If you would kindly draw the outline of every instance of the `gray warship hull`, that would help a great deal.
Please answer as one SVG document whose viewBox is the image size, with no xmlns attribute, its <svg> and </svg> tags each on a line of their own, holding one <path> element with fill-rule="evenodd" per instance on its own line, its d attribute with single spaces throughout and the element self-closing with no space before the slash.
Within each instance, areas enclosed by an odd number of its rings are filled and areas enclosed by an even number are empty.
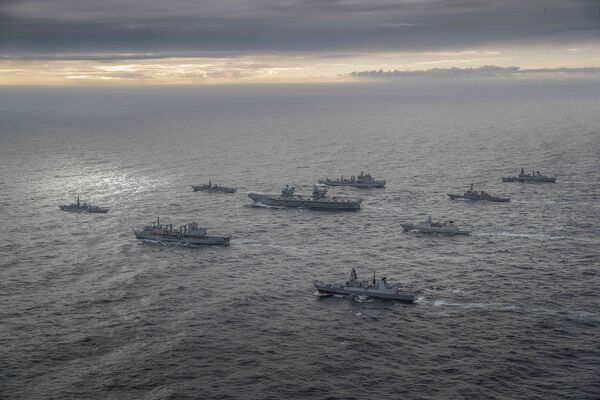
<svg viewBox="0 0 600 400">
<path fill-rule="evenodd" d="M 231 237 L 229 236 L 217 236 L 191 237 L 184 237 L 173 235 L 154 235 L 139 231 L 133 231 L 137 239 L 164 242 L 176 243 L 186 245 L 206 245 L 229 246 Z"/>
<path fill-rule="evenodd" d="M 322 179 L 318 180 L 319 184 L 330 186 L 347 186 L 359 188 L 385 188 L 385 181 L 365 182 L 353 182 L 335 181 Z"/>
<path fill-rule="evenodd" d="M 401 224 L 404 231 L 415 231 L 420 233 L 431 234 L 436 234 L 452 236 L 457 235 L 468 235 L 471 233 L 468 231 L 458 230 L 454 230 L 441 227 L 432 227 L 422 228 L 414 224 Z"/>
<path fill-rule="evenodd" d="M 105 208 L 97 207 L 93 208 L 79 207 L 63 206 L 59 206 L 60 209 L 64 211 L 70 212 L 85 213 L 107 213 L 109 210 L 109 208 Z"/>
<path fill-rule="evenodd" d="M 556 177 L 537 176 L 513 177 L 515 176 L 511 177 L 503 177 L 502 180 L 504 182 L 509 182 L 532 183 L 555 183 L 556 181 Z"/>
<path fill-rule="evenodd" d="M 256 203 L 269 206 L 312 209 L 338 211 L 355 211 L 360 209 L 362 200 L 360 199 L 327 198 L 315 199 L 298 196 L 287 197 L 264 194 L 249 193 L 248 196 Z"/>
<path fill-rule="evenodd" d="M 223 187 L 209 187 L 205 185 L 200 186 L 196 185 L 192 185 L 193 190 L 194 192 L 201 191 L 207 192 L 210 193 L 235 193 L 237 190 L 237 188 Z"/>
<path fill-rule="evenodd" d="M 393 300 L 411 303 L 415 302 L 418 297 L 417 293 L 400 291 L 393 293 L 380 293 L 366 288 L 350 287 L 346 287 L 339 285 L 326 284 L 317 280 L 314 285 L 321 294 L 328 295 L 348 295 L 365 296 L 388 300 Z"/>
<path fill-rule="evenodd" d="M 463 195 L 459 194 L 451 194 L 447 193 L 448 197 L 452 200 L 458 200 L 479 201 L 500 202 L 509 202 L 511 198 L 490 197 L 468 196 Z"/>
</svg>

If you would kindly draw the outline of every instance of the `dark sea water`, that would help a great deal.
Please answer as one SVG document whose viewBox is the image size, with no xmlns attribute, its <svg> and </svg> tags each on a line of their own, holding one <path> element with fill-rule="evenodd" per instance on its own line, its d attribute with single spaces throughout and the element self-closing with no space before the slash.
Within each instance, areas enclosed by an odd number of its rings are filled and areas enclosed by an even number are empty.
<svg viewBox="0 0 600 400">
<path fill-rule="evenodd" d="M 483 84 L 223 87 L 148 89 L 1 89 L 0 108 L 0 397 L 8 399 L 559 399 L 600 399 L 600 81 L 538 81 Z M 329 189 L 332 194 L 364 197 L 362 210 L 351 214 L 251 207 L 248 191 L 277 192 L 285 183 L 296 184 L 298 193 L 308 193 L 318 177 L 356 174 L 363 169 L 388 180 L 385 190 Z M 316 296 L 312 281 L 345 282 L 352 266 L 365 279 L 374 272 L 422 292 L 417 305 L 374 300 Z M 159 217 L 166 223 L 198 222 L 214 234 L 233 234 L 230 248 L 194 248 L 136 241 L 132 232 Z M 474 234 L 468 237 L 432 237 L 402 232 L 401 222 L 417 222 L 430 214 L 436 219 L 452 219 Z M 464 191 L 471 182 L 481 189 L 513 198 L 506 204 L 450 202 L 445 193 Z M 559 177 L 556 185 L 502 183 L 499 177 L 517 174 L 521 166 Z M 62 213 L 57 205 L 72 202 L 76 196 L 112 208 L 106 216 Z M 210 180 L 241 188 L 236 195 L 194 193 L 189 186 Z"/>
</svg>

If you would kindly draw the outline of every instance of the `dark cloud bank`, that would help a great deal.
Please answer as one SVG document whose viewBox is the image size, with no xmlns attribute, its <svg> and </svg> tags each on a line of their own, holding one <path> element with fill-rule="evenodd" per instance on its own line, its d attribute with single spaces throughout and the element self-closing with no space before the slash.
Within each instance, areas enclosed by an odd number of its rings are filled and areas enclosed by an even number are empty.
<svg viewBox="0 0 600 400">
<path fill-rule="evenodd" d="M 385 71 L 381 69 L 377 70 L 363 71 L 356 71 L 348 74 L 349 77 L 360 79 L 390 80 L 408 78 L 488 78 L 499 77 L 503 78 L 514 77 L 533 77 L 537 76 L 541 77 L 558 76 L 579 76 L 583 77 L 596 76 L 600 77 L 600 68 L 554 68 L 524 69 L 517 67 L 503 67 L 487 65 L 476 68 L 436 68 L 422 71 L 396 70 Z"/>
<path fill-rule="evenodd" d="M 71 0 L 5 0 L 0 3 L 0 52 L 18 57 L 32 57 L 53 54 L 86 53 L 151 53 L 158 57 L 163 53 L 198 52 L 227 52 L 231 55 L 258 52 L 304 52 L 325 53 L 333 51 L 417 51 L 503 44 L 522 46 L 533 43 L 592 41 L 600 38 L 600 1 L 596 0 L 478 0 L 387 1 L 383 0 L 259 0 L 251 2 L 239 0 L 217 1 L 173 0 L 101 0 L 93 1 Z"/>
</svg>

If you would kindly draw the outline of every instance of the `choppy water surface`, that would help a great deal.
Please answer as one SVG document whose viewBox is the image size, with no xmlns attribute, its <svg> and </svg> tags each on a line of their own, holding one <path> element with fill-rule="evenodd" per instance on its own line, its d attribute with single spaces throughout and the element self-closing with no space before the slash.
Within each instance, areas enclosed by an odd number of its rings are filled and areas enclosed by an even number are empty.
<svg viewBox="0 0 600 400">
<path fill-rule="evenodd" d="M 600 393 L 600 270 L 600 84 L 587 82 L 385 87 L 378 86 L 272 87 L 131 90 L 121 89 L 18 89 L 0 92 L 0 255 L 0 398 L 252 398 L 569 399 L 593 399 Z M 317 177 L 356 174 L 362 169 L 389 180 L 385 190 L 330 189 L 330 193 L 364 197 L 363 209 L 353 214 L 249 207 L 248 191 L 277 192 L 284 183 L 297 184 L 297 192 L 308 193 Z M 415 305 L 361 299 L 316 297 L 312 280 L 344 282 L 352 266 L 365 278 L 374 272 L 422 291 L 422 299 Z M 231 233 L 234 239 L 230 248 L 194 248 L 138 242 L 131 232 L 158 217 L 173 225 L 196 220 L 214 233 Z M 455 220 L 475 234 L 469 237 L 432 237 L 401 232 L 400 222 L 418 222 L 428 215 Z M 508 204 L 471 204 L 448 201 L 446 192 L 463 191 L 472 181 L 476 187 L 513 198 Z M 536 185 L 501 183 L 500 176 L 518 173 L 520 165 L 558 176 L 558 184 Z M 58 206 L 77 196 L 112 209 L 107 215 L 77 215 L 59 211 Z M 190 185 L 210 180 L 241 188 L 236 195 L 193 193 Z"/>
</svg>

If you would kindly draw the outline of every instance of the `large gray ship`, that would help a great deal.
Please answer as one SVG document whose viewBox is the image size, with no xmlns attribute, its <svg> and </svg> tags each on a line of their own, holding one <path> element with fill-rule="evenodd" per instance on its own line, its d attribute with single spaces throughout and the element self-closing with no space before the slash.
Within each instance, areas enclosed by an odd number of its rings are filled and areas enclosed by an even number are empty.
<svg viewBox="0 0 600 400">
<path fill-rule="evenodd" d="M 482 190 L 480 191 L 473 190 L 473 185 L 471 182 L 470 189 L 462 194 L 452 194 L 448 193 L 450 200 L 463 200 L 478 201 L 501 202 L 509 202 L 511 198 L 505 198 L 497 196 L 492 195 Z"/>
<path fill-rule="evenodd" d="M 425 221 L 419 223 L 413 224 L 409 223 L 405 224 L 401 224 L 404 231 L 414 231 L 422 233 L 447 235 L 451 236 L 458 235 L 469 235 L 470 231 L 460 230 L 456 224 L 455 226 L 454 221 L 434 222 L 430 215 Z"/>
<path fill-rule="evenodd" d="M 107 213 L 110 208 L 96 206 L 89 203 L 81 203 L 79 197 L 77 197 L 76 203 L 72 203 L 67 205 L 60 205 L 59 208 L 64 211 L 72 212 L 85 213 Z"/>
<path fill-rule="evenodd" d="M 514 182 L 537 183 L 555 183 L 557 178 L 543 175 L 538 171 L 532 171 L 532 174 L 526 174 L 523 167 L 518 176 L 501 177 L 503 182 Z"/>
<path fill-rule="evenodd" d="M 302 207 L 312 209 L 342 211 L 350 211 L 359 210 L 361 205 L 362 199 L 358 198 L 336 197 L 327 197 L 327 190 L 314 185 L 312 196 L 294 195 L 295 187 L 287 185 L 282 191 L 280 195 L 249 193 L 248 195 L 255 203 L 269 206 L 286 207 Z"/>
<path fill-rule="evenodd" d="M 376 179 L 368 173 L 366 174 L 362 171 L 358 176 L 352 176 L 348 178 L 342 176 L 339 178 L 331 179 L 327 177 L 318 180 L 319 183 L 330 186 L 349 186 L 361 188 L 384 188 L 386 181 L 380 179 Z"/>
<path fill-rule="evenodd" d="M 404 291 L 400 290 L 398 284 L 389 284 L 386 278 L 382 277 L 378 282 L 373 274 L 372 281 L 365 280 L 359 281 L 354 267 L 351 271 L 350 278 L 345 284 L 327 284 L 320 281 L 315 281 L 314 285 L 317 289 L 320 295 L 330 296 L 338 294 L 343 295 L 368 296 L 369 297 L 407 302 L 413 302 L 417 300 L 418 294 L 414 292 Z"/>
<path fill-rule="evenodd" d="M 193 222 L 183 225 L 178 228 L 173 228 L 173 224 L 167 225 L 161 225 L 159 217 L 152 225 L 145 226 L 142 231 L 133 231 L 137 239 L 158 241 L 163 242 L 170 242 L 187 245 L 211 245 L 230 246 L 231 235 L 223 236 L 208 236 L 205 228 L 199 227 L 197 223 Z"/>
<path fill-rule="evenodd" d="M 209 180 L 208 184 L 198 185 L 192 185 L 194 192 L 199 191 L 203 191 L 211 193 L 234 193 L 238 190 L 236 189 L 238 188 L 228 187 L 216 184 L 212 184 L 212 180 Z"/>
</svg>

